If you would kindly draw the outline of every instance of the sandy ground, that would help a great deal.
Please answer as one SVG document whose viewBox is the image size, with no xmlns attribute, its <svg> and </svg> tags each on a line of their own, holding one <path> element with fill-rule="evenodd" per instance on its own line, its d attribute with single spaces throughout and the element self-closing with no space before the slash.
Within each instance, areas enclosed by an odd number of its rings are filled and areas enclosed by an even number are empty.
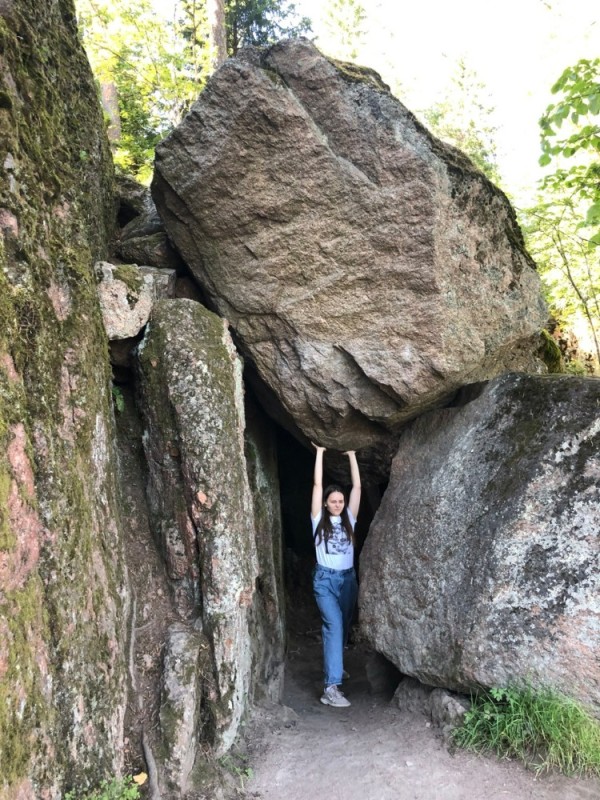
<svg viewBox="0 0 600 800">
<path fill-rule="evenodd" d="M 536 776 L 519 764 L 481 757 L 461 751 L 450 753 L 440 734 L 423 715 L 400 711 L 391 700 L 391 691 L 374 693 L 373 682 L 366 679 L 371 656 L 360 644 L 348 648 L 345 666 L 351 676 L 343 688 L 352 705 L 348 709 L 331 708 L 320 703 L 321 653 L 317 621 L 311 620 L 311 631 L 291 632 L 283 709 L 273 706 L 259 711 L 247 729 L 249 780 L 245 781 L 245 796 L 262 800 L 450 800 L 600 800 L 600 780 L 566 778 L 561 775 Z"/>
</svg>

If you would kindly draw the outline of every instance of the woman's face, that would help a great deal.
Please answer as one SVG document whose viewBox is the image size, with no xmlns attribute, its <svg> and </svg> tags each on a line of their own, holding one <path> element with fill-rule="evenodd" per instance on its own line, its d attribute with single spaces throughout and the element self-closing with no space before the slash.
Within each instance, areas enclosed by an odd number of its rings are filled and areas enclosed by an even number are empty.
<svg viewBox="0 0 600 800">
<path fill-rule="evenodd" d="M 340 492 L 335 491 L 330 493 L 325 502 L 325 506 L 331 515 L 337 516 L 341 515 L 342 511 L 344 507 L 344 495 Z"/>
</svg>

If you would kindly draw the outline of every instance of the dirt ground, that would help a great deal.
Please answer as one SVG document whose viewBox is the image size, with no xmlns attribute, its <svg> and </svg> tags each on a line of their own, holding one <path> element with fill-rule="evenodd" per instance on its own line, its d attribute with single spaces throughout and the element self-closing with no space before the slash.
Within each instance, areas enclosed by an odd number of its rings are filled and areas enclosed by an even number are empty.
<svg viewBox="0 0 600 800">
<path fill-rule="evenodd" d="M 402 711 L 390 700 L 393 690 L 377 691 L 369 671 L 373 656 L 360 644 L 350 645 L 344 664 L 351 676 L 343 688 L 352 705 L 348 708 L 331 708 L 320 703 L 321 649 L 318 618 L 310 618 L 310 629 L 302 631 L 297 624 L 291 628 L 283 708 L 272 707 L 259 710 L 247 728 L 246 779 L 241 779 L 246 797 L 266 800 L 459 800 L 600 800 L 600 781 L 553 775 L 537 776 L 519 764 L 483 757 L 461 751 L 450 753 L 439 732 L 425 716 Z"/>
</svg>

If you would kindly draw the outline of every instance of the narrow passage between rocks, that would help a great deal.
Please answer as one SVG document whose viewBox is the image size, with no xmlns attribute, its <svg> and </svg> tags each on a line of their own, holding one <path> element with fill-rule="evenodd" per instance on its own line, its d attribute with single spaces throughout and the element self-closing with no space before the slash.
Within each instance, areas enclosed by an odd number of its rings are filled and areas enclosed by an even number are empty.
<svg viewBox="0 0 600 800">
<path fill-rule="evenodd" d="M 321 660 L 320 621 L 317 612 L 295 609 L 291 614 L 283 707 L 272 706 L 258 710 L 247 729 L 248 755 L 252 778 L 245 783 L 246 797 L 264 800 L 457 800 L 599 800 L 600 780 L 566 778 L 561 775 L 536 776 L 519 764 L 481 757 L 462 751 L 450 753 L 438 730 L 422 715 L 400 711 L 391 698 L 393 690 L 379 691 L 382 685 L 381 662 L 360 643 L 351 644 L 346 652 L 345 667 L 351 676 L 343 688 L 352 705 L 348 708 L 332 708 L 321 704 Z"/>
</svg>

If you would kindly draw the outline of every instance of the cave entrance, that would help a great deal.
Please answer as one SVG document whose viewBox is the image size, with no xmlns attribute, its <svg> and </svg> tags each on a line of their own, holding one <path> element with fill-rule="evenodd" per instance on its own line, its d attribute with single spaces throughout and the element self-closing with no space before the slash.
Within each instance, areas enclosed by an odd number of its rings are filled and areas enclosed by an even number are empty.
<svg viewBox="0 0 600 800">
<path fill-rule="evenodd" d="M 312 571 L 315 564 L 315 558 L 310 517 L 310 511 L 315 453 L 302 445 L 298 440 L 282 428 L 275 424 L 276 434 L 280 490 L 284 564 L 284 575 L 288 626 L 293 627 L 300 633 L 314 627 L 316 621 L 320 625 L 318 612 L 312 593 Z M 355 565 L 360 580 L 359 564 L 361 552 L 372 520 L 381 500 L 385 486 L 367 484 L 363 481 L 360 509 L 355 530 L 356 543 L 355 552 Z M 326 452 L 324 463 L 324 486 L 334 482 L 341 484 L 347 497 L 351 488 L 349 470 L 346 481 L 340 479 L 339 474 L 333 475 L 328 471 Z"/>
</svg>

